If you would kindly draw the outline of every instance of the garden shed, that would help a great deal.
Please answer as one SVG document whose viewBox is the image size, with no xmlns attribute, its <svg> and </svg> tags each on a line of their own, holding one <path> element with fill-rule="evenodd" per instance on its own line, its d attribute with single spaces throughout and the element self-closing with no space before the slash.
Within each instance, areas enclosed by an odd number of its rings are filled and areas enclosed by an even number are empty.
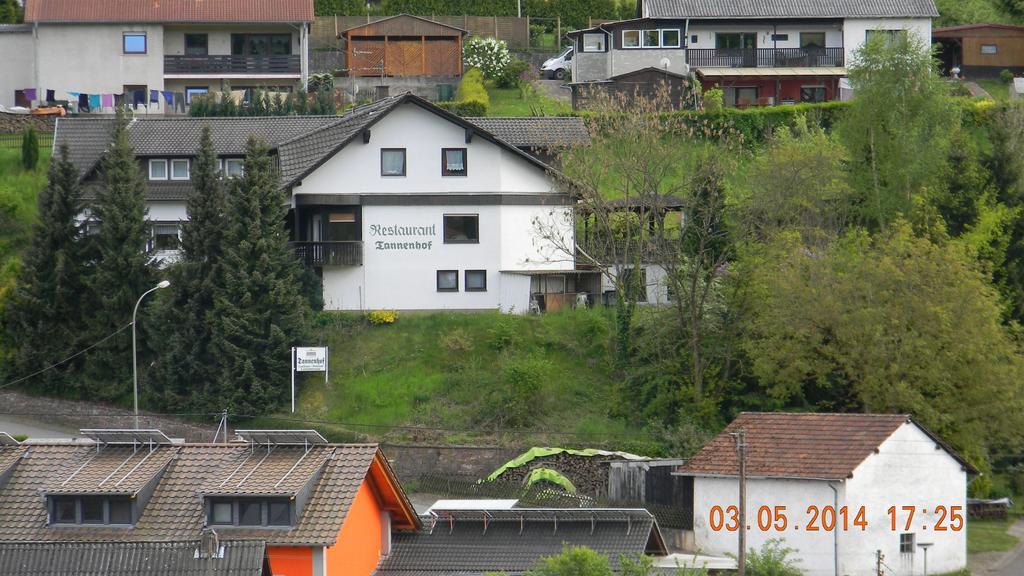
<svg viewBox="0 0 1024 576">
<path fill-rule="evenodd" d="M 364 77 L 386 76 L 397 77 L 424 76 L 429 77 L 457 77 L 462 75 L 462 44 L 465 30 L 416 16 L 401 14 L 344 30 L 340 35 L 344 40 L 349 76 Z"/>
<path fill-rule="evenodd" d="M 997 77 L 1002 70 L 1007 69 L 1017 73 L 1024 72 L 1024 27 L 1000 24 L 971 24 L 944 28 L 936 28 L 932 33 L 933 42 L 940 45 L 939 56 L 946 74 L 954 67 L 960 67 L 961 73 L 969 77 Z"/>
</svg>

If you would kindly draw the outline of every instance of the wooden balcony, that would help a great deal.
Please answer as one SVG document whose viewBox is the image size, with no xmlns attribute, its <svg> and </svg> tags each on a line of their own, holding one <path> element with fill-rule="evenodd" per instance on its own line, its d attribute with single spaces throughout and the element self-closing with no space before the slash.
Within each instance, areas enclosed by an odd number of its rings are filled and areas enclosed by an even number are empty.
<svg viewBox="0 0 1024 576">
<path fill-rule="evenodd" d="M 363 262 L 363 243 L 359 241 L 326 241 L 310 242 L 290 242 L 298 258 L 304 265 L 313 267 L 328 266 L 361 266 Z"/>
<path fill-rule="evenodd" d="M 164 57 L 164 75 L 251 75 L 256 76 L 299 75 L 301 70 L 300 55 L 252 56 L 220 55 L 196 56 L 187 56 L 171 55 Z"/>
<path fill-rule="evenodd" d="M 692 67 L 759 68 L 788 67 L 844 67 L 844 50 L 841 46 L 830 48 L 777 48 L 739 49 L 687 49 L 687 62 Z"/>
</svg>

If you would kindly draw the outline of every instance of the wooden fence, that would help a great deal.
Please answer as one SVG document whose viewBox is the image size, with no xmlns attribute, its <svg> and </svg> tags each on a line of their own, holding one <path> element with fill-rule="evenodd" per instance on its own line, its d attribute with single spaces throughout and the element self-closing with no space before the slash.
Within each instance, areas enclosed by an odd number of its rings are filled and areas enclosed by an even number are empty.
<svg viewBox="0 0 1024 576">
<path fill-rule="evenodd" d="M 23 135 L 20 133 L 12 134 L 0 134 L 0 149 L 20 149 L 22 145 L 22 139 Z M 40 148 L 48 148 L 52 147 L 53 139 L 53 133 L 36 132 L 38 139 Z"/>
</svg>

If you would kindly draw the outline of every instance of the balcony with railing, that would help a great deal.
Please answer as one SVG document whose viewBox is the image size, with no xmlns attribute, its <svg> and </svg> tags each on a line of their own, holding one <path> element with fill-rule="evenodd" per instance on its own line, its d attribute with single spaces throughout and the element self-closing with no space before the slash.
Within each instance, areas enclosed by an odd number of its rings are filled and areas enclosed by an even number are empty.
<svg viewBox="0 0 1024 576">
<path fill-rule="evenodd" d="M 313 267 L 328 266 L 361 266 L 363 262 L 363 243 L 359 241 L 303 241 L 299 242 L 289 242 L 300 262 L 307 266 Z"/>
<path fill-rule="evenodd" d="M 253 56 L 247 55 L 207 55 L 203 56 L 169 55 L 164 57 L 164 75 L 241 75 L 264 76 L 284 76 L 299 75 L 301 70 L 300 55 Z"/>
<path fill-rule="evenodd" d="M 840 47 L 821 48 L 808 47 L 806 48 L 756 48 L 734 49 L 687 49 L 687 62 L 692 67 L 757 68 L 805 67 L 844 67 L 844 49 Z"/>
</svg>

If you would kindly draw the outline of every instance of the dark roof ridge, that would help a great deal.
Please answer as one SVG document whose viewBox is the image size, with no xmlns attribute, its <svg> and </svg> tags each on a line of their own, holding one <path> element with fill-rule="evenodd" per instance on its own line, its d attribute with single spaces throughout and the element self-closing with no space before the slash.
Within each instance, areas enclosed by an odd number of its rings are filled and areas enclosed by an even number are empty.
<svg viewBox="0 0 1024 576">
<path fill-rule="evenodd" d="M 353 108 L 340 115 L 334 115 L 335 121 L 331 122 L 306 133 L 295 136 L 287 140 L 278 143 L 277 147 L 287 145 L 299 140 L 310 137 L 328 129 L 335 127 L 340 123 L 351 119 L 361 113 L 366 112 L 366 109 L 377 105 L 383 102 L 402 96 L 408 92 L 401 95 L 390 96 L 375 102 L 364 104 Z M 329 115 L 318 115 L 312 117 L 332 117 Z M 381 108 L 386 109 L 387 107 Z"/>
</svg>

